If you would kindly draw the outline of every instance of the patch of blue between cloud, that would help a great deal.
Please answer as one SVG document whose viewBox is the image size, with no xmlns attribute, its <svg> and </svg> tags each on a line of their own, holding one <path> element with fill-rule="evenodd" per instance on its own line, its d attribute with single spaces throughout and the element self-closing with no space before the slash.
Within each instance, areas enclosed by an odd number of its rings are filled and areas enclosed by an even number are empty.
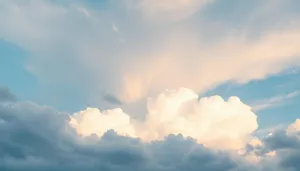
<svg viewBox="0 0 300 171">
<path fill-rule="evenodd" d="M 206 96 L 219 95 L 226 99 L 227 99 L 231 96 L 237 96 L 246 104 L 250 105 L 259 100 L 272 98 L 276 96 L 285 95 L 292 92 L 299 91 L 300 82 L 296 80 L 300 80 L 300 72 L 290 72 L 293 71 L 297 71 L 297 68 L 293 68 L 293 70 L 289 70 L 281 74 L 275 75 L 262 80 L 258 80 L 252 81 L 246 84 L 239 85 L 232 82 L 225 83 L 205 93 L 200 95 L 200 98 Z M 300 96 L 295 96 L 297 97 L 287 100 L 289 102 L 283 101 L 281 106 L 279 101 L 279 104 L 263 110 L 254 112 L 258 115 L 258 120 L 260 128 L 264 128 L 269 127 L 273 125 L 280 124 L 285 124 L 290 123 L 294 120 L 299 117 L 300 103 Z"/>
<path fill-rule="evenodd" d="M 37 86 L 37 81 L 35 77 L 25 69 L 25 63 L 27 56 L 28 58 L 28 53 L 17 46 L 6 41 L 0 39 L 0 60 L 1 58 L 0 67 L 0 85 L 7 86 L 11 89 L 18 94 L 20 99 L 32 99 L 34 95 L 35 97 Z"/>
</svg>

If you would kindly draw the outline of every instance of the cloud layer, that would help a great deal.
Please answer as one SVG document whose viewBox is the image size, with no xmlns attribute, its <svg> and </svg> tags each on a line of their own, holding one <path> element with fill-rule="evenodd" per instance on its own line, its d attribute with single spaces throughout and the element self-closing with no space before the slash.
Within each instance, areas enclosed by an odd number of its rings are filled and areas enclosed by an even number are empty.
<svg viewBox="0 0 300 171">
<path fill-rule="evenodd" d="M 227 16 L 229 20 L 221 21 L 211 19 L 210 12 L 218 16 L 223 16 L 222 10 L 209 11 L 219 6 L 219 1 L 192 0 L 156 1 L 131 0 L 127 1 L 106 1 L 101 4 L 92 5 L 87 1 L 64 1 L 64 3 L 58 4 L 52 1 L 25 1 L 5 0 L 1 2 L 0 13 L 1 17 L 0 22 L 0 37 L 27 51 L 31 54 L 26 66 L 28 70 L 37 76 L 41 85 L 48 89 L 56 88 L 57 95 L 49 92 L 48 96 L 53 94 L 64 98 L 65 88 L 71 84 L 75 92 L 81 93 L 85 101 L 95 104 L 103 99 L 98 96 L 110 97 L 122 102 L 132 102 L 160 92 L 166 89 L 177 89 L 184 86 L 199 92 L 204 92 L 228 81 L 239 83 L 245 83 L 252 80 L 261 79 L 281 72 L 290 67 L 299 66 L 299 52 L 300 29 L 298 21 L 298 15 L 288 14 L 287 9 L 296 2 L 275 4 L 270 1 L 256 1 L 241 15 L 237 14 L 233 15 L 243 17 L 243 22 L 238 23 L 238 28 L 234 25 L 228 25 L 234 18 Z M 260 22 L 264 18 L 283 13 L 290 18 L 288 22 L 283 16 L 279 16 L 276 21 Z M 145 13 L 157 16 L 153 18 L 142 17 Z M 237 9 L 241 9 L 246 1 L 238 3 Z M 176 18 L 176 22 L 169 18 Z M 185 17 L 177 17 L 181 14 Z M 254 27 L 258 25 L 263 27 Z"/>
<path fill-rule="evenodd" d="M 215 171 L 250 171 L 254 170 L 261 171 L 284 171 L 288 170 L 293 171 L 300 169 L 298 162 L 300 158 L 300 133 L 298 129 L 292 134 L 288 134 L 286 130 L 282 129 L 275 130 L 270 134 L 259 141 L 258 140 L 248 143 L 247 147 L 242 155 L 225 151 L 221 151 L 214 148 L 207 148 L 192 138 L 186 138 L 181 135 L 167 135 L 164 139 L 148 142 L 144 142 L 139 139 L 126 136 L 119 135 L 112 130 L 103 133 L 101 137 L 93 135 L 85 137 L 79 136 L 69 124 L 70 118 L 68 114 L 55 111 L 49 107 L 41 106 L 31 102 L 12 101 L 8 103 L 6 102 L 0 102 L 0 153 L 1 157 L 0 162 L 0 169 L 7 171 L 23 171 L 28 170 L 35 171 L 42 170 L 46 171 L 54 170 L 61 171 L 65 170 L 78 171 L 85 170 L 92 171 L 96 170 L 113 171 L 119 170 L 158 171 L 174 171 L 192 170 Z M 261 159 L 254 163 L 247 159 L 251 155 Z M 115 110 L 110 112 L 115 115 L 121 111 Z M 229 101 L 238 105 L 240 102 L 234 100 Z M 113 123 L 119 123 L 109 120 L 105 121 Z M 297 120 L 291 127 L 298 124 Z M 218 101 L 220 105 L 227 102 L 222 102 Z M 102 115 L 108 115 L 104 111 Z M 206 135 L 204 139 L 211 135 Z M 102 118 L 108 119 L 108 116 Z"/>
</svg>

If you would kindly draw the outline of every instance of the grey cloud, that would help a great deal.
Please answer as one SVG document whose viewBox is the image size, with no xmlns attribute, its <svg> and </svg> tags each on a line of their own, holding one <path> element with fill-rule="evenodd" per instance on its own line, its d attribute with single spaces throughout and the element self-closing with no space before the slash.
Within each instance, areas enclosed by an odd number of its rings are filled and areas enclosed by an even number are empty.
<svg viewBox="0 0 300 171">
<path fill-rule="evenodd" d="M 274 163 L 277 163 L 275 170 L 279 168 L 286 170 L 296 171 L 300 170 L 300 164 L 299 166 L 300 156 L 300 133 L 293 134 L 289 135 L 284 129 L 280 128 L 280 129 L 275 130 L 272 134 L 262 139 L 263 145 L 264 146 L 258 147 L 251 147 L 251 145 L 248 149 L 248 152 L 255 152 L 257 156 L 263 156 L 272 151 L 276 151 L 276 155 L 273 159 L 272 161 L 268 161 L 268 165 L 274 165 Z"/>
<path fill-rule="evenodd" d="M 300 149 L 300 140 L 299 138 L 295 136 L 291 136 L 287 135 L 286 131 L 284 130 L 278 130 L 275 132 L 270 136 L 265 139 L 264 142 L 268 148 L 272 149 L 270 150 L 288 149 Z"/>
<path fill-rule="evenodd" d="M 299 148 L 297 149 L 295 149 L 288 152 L 289 155 L 287 155 L 282 159 L 280 163 L 283 166 L 281 167 L 287 168 L 291 168 L 295 170 L 296 171 L 300 170 L 300 152 Z"/>
<path fill-rule="evenodd" d="M 11 93 L 10 89 L 6 87 L 1 87 L 0 85 L 0 102 L 2 102 L 15 101 L 17 99 L 15 95 Z"/>
<path fill-rule="evenodd" d="M 116 170 L 165 171 L 201 170 L 206 171 L 221 171 L 233 169 L 238 167 L 238 163 L 225 152 L 216 152 L 209 150 L 198 144 L 192 139 L 186 139 L 181 135 L 170 135 L 163 140 L 150 143 L 143 143 L 138 139 L 127 137 L 119 136 L 112 130 L 108 131 L 101 139 L 92 136 L 87 138 L 80 138 L 67 124 L 68 118 L 68 114 L 58 112 L 48 107 L 40 106 L 30 102 L 14 102 L 9 105 L 0 105 L 0 157 L 0 169 L 4 171 L 22 171 L 26 170 L 37 171 L 45 170 L 46 171 L 55 170 L 59 171 L 67 170 L 74 171 L 89 170 L 118 171 Z"/>
<path fill-rule="evenodd" d="M 108 95 L 104 95 L 103 98 L 104 100 L 112 104 L 120 105 L 123 104 L 121 100 L 120 100 L 115 96 L 107 94 Z"/>
<path fill-rule="evenodd" d="M 0 169 L 4 171 L 24 171 L 28 170 L 35 171 L 63 171 L 67 170 L 74 171 L 80 171 L 84 170 L 91 171 L 98 170 L 109 171 L 126 170 L 149 171 L 183 171 L 187 170 L 194 171 L 198 170 L 207 171 L 278 171 L 290 169 L 300 170 L 298 162 L 300 158 L 299 141 L 295 136 L 286 135 L 285 131 L 277 131 L 271 136 L 263 139 L 264 146 L 259 148 L 249 147 L 248 151 L 256 150 L 257 154 L 262 156 L 269 151 L 275 150 L 278 151 L 277 157 L 272 161 L 262 162 L 257 165 L 248 162 L 239 156 L 233 156 L 225 151 L 216 151 L 208 149 L 191 138 L 185 138 L 181 135 L 168 135 L 164 140 L 145 143 L 136 138 L 126 137 L 117 135 L 113 130 L 108 131 L 101 139 L 93 135 L 86 138 L 79 137 L 75 132 L 68 124 L 68 114 L 59 112 L 53 109 L 30 102 L 24 102 L 17 101 L 8 103 L 0 103 Z"/>
<path fill-rule="evenodd" d="M 296 171 L 300 170 L 300 163 L 299 165 L 300 157 L 300 135 L 287 135 L 287 133 L 283 131 L 279 131 L 272 135 L 270 139 L 268 139 L 266 146 L 267 148 L 277 150 L 277 153 L 279 160 L 280 165 L 284 168 L 290 168 L 295 170 Z"/>
</svg>

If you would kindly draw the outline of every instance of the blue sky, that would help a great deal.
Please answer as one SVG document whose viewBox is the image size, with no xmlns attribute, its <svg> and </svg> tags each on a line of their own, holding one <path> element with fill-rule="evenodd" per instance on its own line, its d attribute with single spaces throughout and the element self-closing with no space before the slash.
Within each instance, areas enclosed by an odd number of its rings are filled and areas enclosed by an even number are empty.
<svg viewBox="0 0 300 171">
<path fill-rule="evenodd" d="M 185 137 L 191 137 L 209 149 L 236 150 L 250 144 L 249 138 L 255 138 L 253 134 L 281 126 L 289 132 L 289 128 L 298 129 L 296 120 L 300 118 L 300 0 L 271 0 L 267 1 L 227 0 L 102 0 L 98 1 L 64 0 L 1 0 L 0 8 L 0 95 L 15 94 L 19 100 L 11 102 L 16 109 L 6 109 L 0 97 L 0 124 L 6 120 L 6 111 L 16 114 L 15 118 L 22 117 L 18 112 L 23 110 L 34 115 L 40 111 L 56 124 L 61 124 L 62 120 L 57 118 L 56 114 L 62 112 L 68 113 L 64 117 L 70 118 L 68 126 L 77 132 L 76 137 L 95 135 L 101 138 L 106 135 L 106 131 L 112 129 L 119 134 L 108 133 L 108 136 L 120 138 L 122 130 L 131 139 L 140 138 L 142 145 L 157 140 L 187 143 Z M 273 147 L 267 138 L 258 140 L 269 150 Z M 164 136 L 180 133 L 184 136 L 179 137 L 162 140 Z M 274 138 L 281 135 L 289 141 L 291 137 L 279 131 Z M 156 152 L 156 146 L 152 144 L 150 151 Z M 248 155 L 263 151 L 247 151 Z M 220 141 L 224 142 L 224 146 L 216 146 Z M 49 106 L 51 110 L 43 111 L 45 106 Z M 31 121 L 20 119 L 26 123 Z M 52 131 L 50 135 L 57 136 Z"/>
</svg>

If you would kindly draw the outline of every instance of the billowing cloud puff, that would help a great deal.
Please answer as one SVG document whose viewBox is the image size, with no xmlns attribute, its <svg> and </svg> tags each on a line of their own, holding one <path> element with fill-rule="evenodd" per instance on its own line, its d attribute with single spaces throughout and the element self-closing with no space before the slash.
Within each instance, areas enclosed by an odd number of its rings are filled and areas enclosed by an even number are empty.
<svg viewBox="0 0 300 171">
<path fill-rule="evenodd" d="M 125 114 L 121 109 L 108 110 L 101 113 L 99 109 L 93 108 L 87 108 L 87 109 L 79 112 L 72 115 L 71 118 L 70 124 L 74 127 L 75 127 L 77 131 L 80 135 L 87 136 L 91 135 L 93 133 L 97 134 L 99 136 L 103 136 L 104 133 L 111 129 L 112 129 L 121 135 L 135 136 L 133 135 L 135 135 L 133 127 L 130 122 L 131 122 L 130 119 L 129 115 Z"/>
<path fill-rule="evenodd" d="M 245 104 L 237 97 L 230 97 L 226 102 L 219 96 L 206 97 L 200 98 L 196 93 L 188 89 L 182 88 L 178 90 L 169 90 L 153 98 L 149 98 L 147 104 L 148 112 L 144 121 L 140 121 L 132 119 L 120 109 L 109 110 L 102 113 L 97 109 L 88 109 L 75 114 L 71 116 L 71 125 L 76 129 L 79 134 L 87 136 L 94 133 L 101 136 L 108 130 L 113 129 L 122 135 L 136 136 L 147 142 L 157 140 L 161 140 L 170 134 L 181 134 L 186 137 L 191 137 L 207 147 L 215 149 L 230 149 L 237 150 L 244 147 L 246 143 L 252 139 L 251 134 L 258 128 L 256 115 L 252 112 L 250 107 Z"/>
</svg>

